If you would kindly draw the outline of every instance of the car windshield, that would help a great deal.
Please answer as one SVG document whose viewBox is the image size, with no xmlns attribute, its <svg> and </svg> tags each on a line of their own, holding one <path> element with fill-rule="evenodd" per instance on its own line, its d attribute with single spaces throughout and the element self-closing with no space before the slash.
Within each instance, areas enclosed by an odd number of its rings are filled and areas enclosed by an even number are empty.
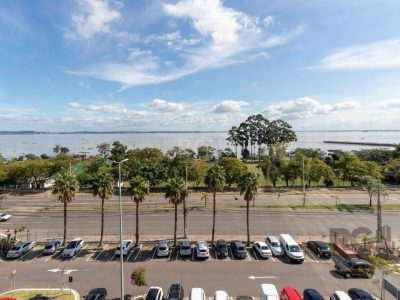
<svg viewBox="0 0 400 300">
<path fill-rule="evenodd" d="M 261 249 L 262 250 L 269 250 L 269 247 L 265 245 L 266 246 L 262 246 L 260 247 Z"/>
<path fill-rule="evenodd" d="M 159 250 L 163 251 L 167 250 L 167 247 L 165 246 L 159 246 Z"/>
<path fill-rule="evenodd" d="M 274 247 L 279 247 L 280 246 L 278 242 L 273 242 L 270 244 Z"/>
<path fill-rule="evenodd" d="M 294 246 L 290 246 L 290 252 L 301 252 L 301 248 L 300 250 L 299 246 L 293 245 Z"/>
<path fill-rule="evenodd" d="M 238 251 L 245 251 L 245 248 L 243 246 L 239 246 L 238 249 Z"/>
<path fill-rule="evenodd" d="M 51 245 L 46 245 L 44 249 L 52 249 L 53 247 L 52 243 Z"/>
<path fill-rule="evenodd" d="M 184 250 L 186 250 L 190 249 L 190 246 L 189 245 L 184 245 L 186 246 L 182 246 L 183 251 Z"/>
<path fill-rule="evenodd" d="M 158 290 L 156 289 L 150 289 L 148 292 L 147 297 L 146 295 L 146 299 L 156 299 L 158 292 Z"/>
<path fill-rule="evenodd" d="M 351 261 L 349 259 L 348 261 L 344 261 L 344 265 L 348 267 L 352 267 L 353 265 Z"/>
<path fill-rule="evenodd" d="M 15 251 L 17 251 L 21 248 L 18 246 L 19 247 L 15 246 L 10 250 Z"/>
<path fill-rule="evenodd" d="M 77 244 L 77 242 L 70 242 L 67 247 L 67 249 L 71 249 L 76 248 Z"/>
</svg>

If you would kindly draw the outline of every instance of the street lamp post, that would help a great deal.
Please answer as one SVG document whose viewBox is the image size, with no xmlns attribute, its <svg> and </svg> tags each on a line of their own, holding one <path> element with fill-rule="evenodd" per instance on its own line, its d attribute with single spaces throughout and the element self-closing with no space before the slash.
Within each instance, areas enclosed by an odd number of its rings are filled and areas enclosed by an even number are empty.
<svg viewBox="0 0 400 300">
<path fill-rule="evenodd" d="M 121 164 L 129 159 L 125 159 L 119 162 L 115 161 L 112 161 L 117 164 L 118 164 L 118 170 L 119 178 L 118 182 L 119 190 L 119 205 L 120 225 L 120 248 L 122 252 L 122 234 L 123 230 L 122 223 L 122 199 L 121 194 L 122 194 L 121 173 Z M 125 299 L 124 298 L 124 277 L 123 260 L 123 256 L 121 251 L 120 256 L 120 284 L 121 300 Z"/>
</svg>

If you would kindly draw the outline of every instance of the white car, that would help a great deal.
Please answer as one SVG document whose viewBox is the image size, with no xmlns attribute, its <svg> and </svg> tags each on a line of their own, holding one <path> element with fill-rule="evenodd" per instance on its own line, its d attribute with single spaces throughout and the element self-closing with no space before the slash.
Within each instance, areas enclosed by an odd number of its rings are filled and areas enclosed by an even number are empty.
<svg viewBox="0 0 400 300">
<path fill-rule="evenodd" d="M 5 213 L 0 213 L 0 221 L 6 221 L 8 220 L 13 216 Z"/>
<path fill-rule="evenodd" d="M 262 258 L 267 258 L 272 257 L 272 252 L 270 248 L 265 242 L 259 241 L 255 241 L 253 247 Z"/>
<path fill-rule="evenodd" d="M 204 241 L 198 241 L 196 244 L 196 254 L 197 258 L 209 258 L 209 253 L 208 244 Z"/>
<path fill-rule="evenodd" d="M 214 292 L 213 300 L 229 300 L 229 297 L 226 291 L 221 290 Z"/>
<path fill-rule="evenodd" d="M 43 254 L 53 254 L 58 250 L 61 245 L 61 241 L 57 240 L 51 240 L 53 241 L 49 241 L 45 246 L 43 250 Z"/>
<path fill-rule="evenodd" d="M 11 248 L 8 252 L 6 256 L 8 258 L 18 258 L 22 256 L 31 250 L 36 244 L 36 242 L 34 241 L 20 241 Z"/>
<path fill-rule="evenodd" d="M 64 258 L 71 258 L 77 254 L 82 248 L 84 243 L 82 239 L 80 238 L 76 238 L 72 240 L 68 243 L 68 244 L 64 249 L 61 256 Z"/>
<path fill-rule="evenodd" d="M 350 296 L 345 292 L 343 291 L 336 291 L 330 295 L 330 300 L 351 300 Z"/>
<path fill-rule="evenodd" d="M 190 256 L 191 254 L 191 241 L 189 240 L 182 240 L 180 243 L 180 255 L 183 256 Z"/>
<path fill-rule="evenodd" d="M 132 240 L 123 240 L 122 243 L 122 253 L 124 256 L 128 254 L 132 249 L 133 248 L 133 244 Z M 121 246 L 120 244 L 116 247 L 115 251 L 115 255 L 121 255 Z"/>
<path fill-rule="evenodd" d="M 170 249 L 167 241 L 160 241 L 157 246 L 157 251 L 156 253 L 158 257 L 165 257 L 169 256 L 170 252 Z"/>
<path fill-rule="evenodd" d="M 163 298 L 163 291 L 161 287 L 157 287 L 153 286 L 155 287 L 150 287 L 145 297 L 145 300 L 162 300 Z"/>
<path fill-rule="evenodd" d="M 284 254 L 284 252 L 281 246 L 279 241 L 276 237 L 271 235 L 272 236 L 267 236 L 265 241 L 266 243 L 270 248 L 274 256 L 283 256 Z"/>
</svg>

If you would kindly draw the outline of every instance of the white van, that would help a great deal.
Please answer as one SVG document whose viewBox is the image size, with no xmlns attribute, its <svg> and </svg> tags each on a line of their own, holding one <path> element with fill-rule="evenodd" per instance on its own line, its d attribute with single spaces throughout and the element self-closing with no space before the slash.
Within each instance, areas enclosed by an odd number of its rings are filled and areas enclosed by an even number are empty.
<svg viewBox="0 0 400 300">
<path fill-rule="evenodd" d="M 304 254 L 299 246 L 295 240 L 288 234 L 280 234 L 280 242 L 286 256 L 289 258 L 290 262 L 297 262 L 302 263 L 304 260 Z"/>
<path fill-rule="evenodd" d="M 205 294 L 203 289 L 201 288 L 192 288 L 190 292 L 189 299 L 190 300 L 205 300 Z"/>
<path fill-rule="evenodd" d="M 279 295 L 275 285 L 271 284 L 261 284 L 260 297 L 261 300 L 279 300 Z"/>
</svg>

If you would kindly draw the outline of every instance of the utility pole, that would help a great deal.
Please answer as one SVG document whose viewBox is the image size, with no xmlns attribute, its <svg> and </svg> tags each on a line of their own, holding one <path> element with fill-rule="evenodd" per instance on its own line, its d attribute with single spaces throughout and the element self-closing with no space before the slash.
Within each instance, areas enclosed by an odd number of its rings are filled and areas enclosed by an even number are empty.
<svg viewBox="0 0 400 300">
<path fill-rule="evenodd" d="M 302 176 L 303 192 L 303 206 L 304 208 L 306 203 L 305 186 L 305 177 L 304 160 L 304 154 L 302 157 Z"/>
<path fill-rule="evenodd" d="M 378 183 L 377 190 L 377 242 L 382 242 L 382 218 L 381 201 L 380 197 L 381 195 L 381 190 L 380 183 Z"/>
<path fill-rule="evenodd" d="M 186 197 L 184 197 L 183 200 L 184 219 L 184 239 L 187 239 L 187 231 L 186 233 L 187 227 L 187 214 L 186 201 Z M 187 161 L 185 161 L 185 188 L 186 196 L 188 195 L 187 192 Z"/>
</svg>

